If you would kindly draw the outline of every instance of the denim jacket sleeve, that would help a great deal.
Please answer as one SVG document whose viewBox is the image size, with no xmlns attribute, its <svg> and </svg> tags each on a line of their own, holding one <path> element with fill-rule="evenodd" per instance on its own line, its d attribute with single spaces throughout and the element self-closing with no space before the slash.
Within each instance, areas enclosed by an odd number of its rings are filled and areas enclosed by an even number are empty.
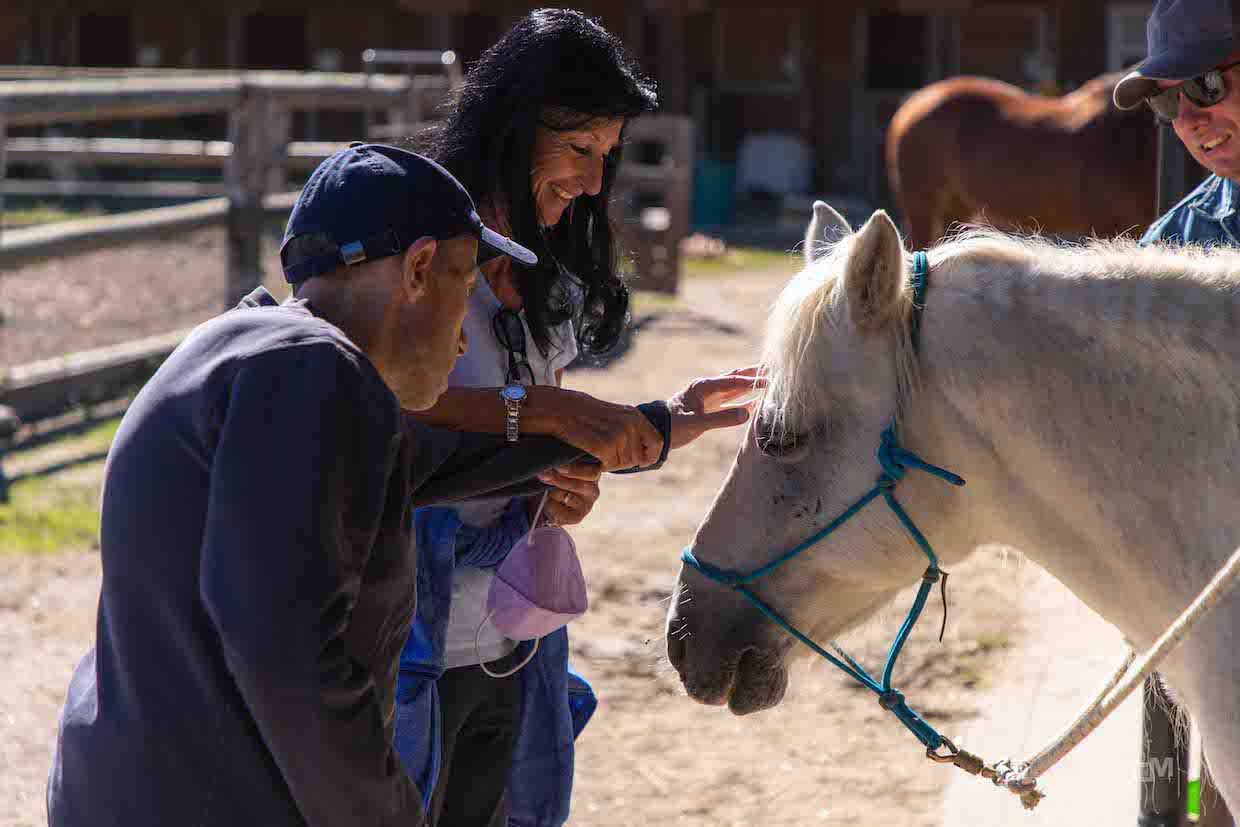
<svg viewBox="0 0 1240 827">
<path fill-rule="evenodd" d="M 488 568 L 498 566 L 506 556 L 508 552 L 530 529 L 524 497 L 511 500 L 496 526 L 478 527 L 462 524 L 456 536 L 455 553 L 457 566 Z"/>
</svg>

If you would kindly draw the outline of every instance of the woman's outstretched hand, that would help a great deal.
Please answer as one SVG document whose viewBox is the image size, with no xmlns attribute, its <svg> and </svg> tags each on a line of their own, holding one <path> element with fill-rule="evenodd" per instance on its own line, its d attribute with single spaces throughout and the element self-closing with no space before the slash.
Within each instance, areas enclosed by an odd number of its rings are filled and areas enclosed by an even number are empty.
<svg viewBox="0 0 1240 827">
<path fill-rule="evenodd" d="M 714 377 L 696 379 L 667 402 L 672 413 L 671 446 L 673 450 L 688 444 L 709 430 L 740 425 L 747 421 L 757 401 L 752 400 L 736 405 L 727 404 L 765 387 L 765 378 L 761 376 L 759 364 Z"/>
</svg>

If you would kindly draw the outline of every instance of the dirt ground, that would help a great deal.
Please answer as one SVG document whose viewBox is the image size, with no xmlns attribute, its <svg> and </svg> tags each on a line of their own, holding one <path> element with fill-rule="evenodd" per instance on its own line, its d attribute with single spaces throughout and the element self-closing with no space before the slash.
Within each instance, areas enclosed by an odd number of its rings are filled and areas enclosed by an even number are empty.
<svg viewBox="0 0 1240 827">
<path fill-rule="evenodd" d="M 938 825 L 946 774 L 955 770 L 928 763 L 915 739 L 863 692 L 825 665 L 810 664 L 794 669 L 788 698 L 776 709 L 743 719 L 687 701 L 663 653 L 662 622 L 680 551 L 704 514 L 732 460 L 741 431 L 711 434 L 675 455 L 660 473 L 606 479 L 598 509 L 574 531 L 589 581 L 591 610 L 572 627 L 574 664 L 593 684 L 600 698 L 599 710 L 579 742 L 573 825 L 749 825 L 864 824 Z M 59 705 L 73 665 L 92 644 L 100 572 L 97 553 L 80 549 L 43 557 L 0 556 L 0 808 L 0 827 L 45 824 L 43 795 Z M 641 331 L 630 353 L 604 370 L 573 370 L 565 379 L 572 386 L 616 401 L 637 402 L 670 395 L 692 376 L 719 372 L 755 361 L 766 309 L 786 277 L 786 271 L 688 279 L 678 305 L 663 307 Z M 933 605 L 906 647 L 896 683 L 907 693 L 909 704 L 949 737 L 976 714 L 977 692 L 1026 633 L 1009 597 L 1021 585 L 1022 568 L 996 552 L 983 552 L 952 572 L 952 611 L 943 645 L 936 641 L 939 608 Z M 91 266 L 49 265 L 20 284 L 0 278 L 0 311 L 9 316 L 48 295 L 56 298 L 43 324 L 72 327 L 98 303 L 85 299 L 116 265 L 101 253 L 89 257 Z M 126 312 L 126 321 L 107 326 L 120 339 L 179 326 L 183 320 L 153 328 L 150 316 L 166 310 L 191 323 L 203 310 L 170 301 L 188 291 L 213 298 L 193 250 L 208 251 L 215 242 L 206 230 L 182 253 L 178 287 Z M 879 664 L 909 597 L 848 643 L 864 663 Z M 0 327 L 0 351 L 11 364 L 48 355 L 49 340 L 36 339 L 19 358 L 5 351 L 4 327 Z M 151 257 L 121 259 L 156 280 Z M 137 288 L 131 278 L 128 287 L 107 291 L 121 308 Z"/>
</svg>

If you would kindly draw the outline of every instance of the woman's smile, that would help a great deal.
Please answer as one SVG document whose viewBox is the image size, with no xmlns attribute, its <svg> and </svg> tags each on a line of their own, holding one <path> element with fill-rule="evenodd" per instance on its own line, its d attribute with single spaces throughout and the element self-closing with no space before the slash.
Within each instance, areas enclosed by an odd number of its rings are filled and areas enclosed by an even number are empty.
<svg viewBox="0 0 1240 827">
<path fill-rule="evenodd" d="M 539 127 L 532 154 L 531 185 L 539 215 L 539 222 L 543 227 L 553 226 L 559 222 L 575 198 L 584 195 L 597 195 L 601 190 L 607 159 L 619 142 L 624 122 L 622 118 L 602 118 L 585 122 L 578 128 L 558 129 L 545 126 Z"/>
</svg>

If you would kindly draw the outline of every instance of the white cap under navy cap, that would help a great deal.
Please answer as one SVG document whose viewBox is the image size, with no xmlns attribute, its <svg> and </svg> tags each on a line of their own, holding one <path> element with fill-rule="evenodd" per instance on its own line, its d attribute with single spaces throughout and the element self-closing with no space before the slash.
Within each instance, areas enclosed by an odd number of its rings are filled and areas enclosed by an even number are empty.
<svg viewBox="0 0 1240 827">
<path fill-rule="evenodd" d="M 280 252 L 285 278 L 293 284 L 338 268 L 401 253 L 419 238 L 427 236 L 440 240 L 471 234 L 479 238 L 480 259 L 504 254 L 525 265 L 537 264 L 536 254 L 484 225 L 466 189 L 444 167 L 418 154 L 387 145 L 354 143 L 324 160 L 307 181 L 290 214 Z M 308 234 L 317 235 L 336 247 L 334 252 L 291 261 L 286 254 L 291 239 Z"/>
<path fill-rule="evenodd" d="M 1147 58 L 1119 82 L 1113 93 L 1115 105 L 1122 109 L 1133 109 L 1158 88 L 1158 81 L 1184 81 L 1202 74 L 1220 64 L 1240 45 L 1236 39 L 1236 24 L 1230 0 L 1158 0 L 1147 22 Z"/>
</svg>

